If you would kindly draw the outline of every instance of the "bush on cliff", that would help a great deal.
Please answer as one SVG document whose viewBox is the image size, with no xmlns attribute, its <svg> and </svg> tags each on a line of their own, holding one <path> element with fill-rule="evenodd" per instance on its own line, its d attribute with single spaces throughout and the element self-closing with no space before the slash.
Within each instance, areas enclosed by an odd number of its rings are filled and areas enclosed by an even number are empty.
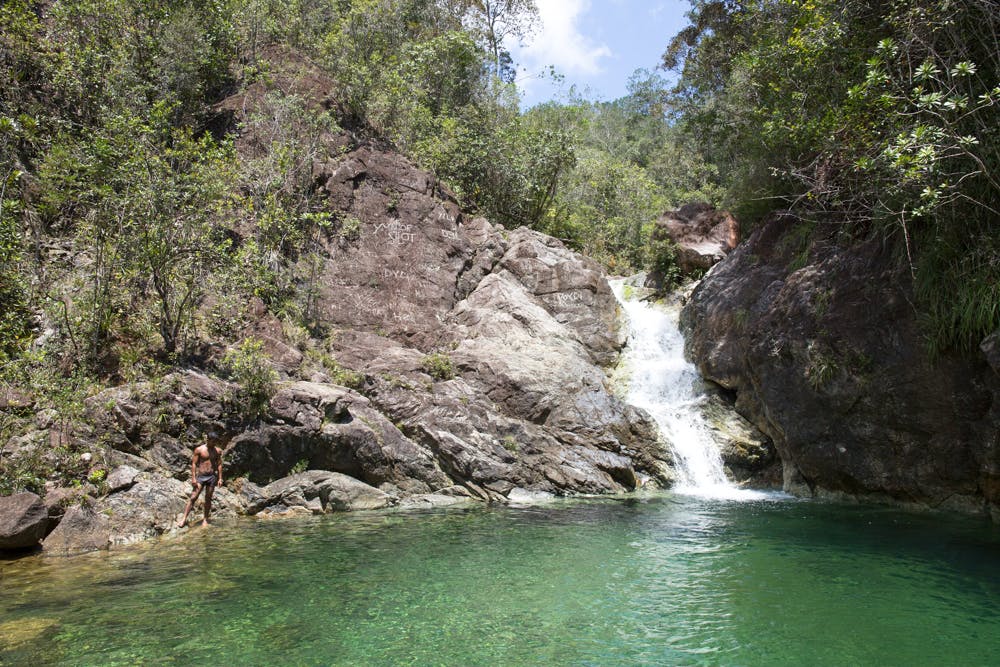
<svg viewBox="0 0 1000 667">
<path fill-rule="evenodd" d="M 272 368 L 263 348 L 263 343 L 258 339 L 247 338 L 237 347 L 228 351 L 222 361 L 222 368 L 232 381 L 239 386 L 230 398 L 241 417 L 249 422 L 259 418 L 267 412 L 270 401 L 276 391 L 277 374 Z"/>
</svg>

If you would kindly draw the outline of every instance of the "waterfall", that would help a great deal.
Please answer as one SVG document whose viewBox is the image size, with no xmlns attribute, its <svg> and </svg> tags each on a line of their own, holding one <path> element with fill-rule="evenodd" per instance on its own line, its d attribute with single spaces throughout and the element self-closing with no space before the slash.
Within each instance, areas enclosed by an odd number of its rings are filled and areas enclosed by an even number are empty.
<svg viewBox="0 0 1000 667">
<path fill-rule="evenodd" d="M 684 341 L 678 326 L 680 305 L 655 305 L 636 299 L 626 298 L 626 286 L 624 278 L 608 281 L 628 318 L 629 336 L 622 363 L 628 377 L 627 403 L 644 409 L 652 416 L 675 455 L 676 492 L 720 498 L 740 499 L 758 497 L 762 494 L 737 488 L 725 477 L 719 446 L 700 408 L 705 399 L 698 371 L 684 357 Z"/>
</svg>

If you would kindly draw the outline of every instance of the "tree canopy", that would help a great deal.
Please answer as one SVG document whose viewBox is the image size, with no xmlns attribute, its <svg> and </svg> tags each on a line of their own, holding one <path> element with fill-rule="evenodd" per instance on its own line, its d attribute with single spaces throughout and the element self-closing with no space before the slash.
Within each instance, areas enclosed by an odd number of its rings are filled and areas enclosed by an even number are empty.
<svg viewBox="0 0 1000 667">
<path fill-rule="evenodd" d="M 1000 325 L 1000 113 L 1000 13 L 992 0 L 920 0 L 913 2 L 874 2 L 870 0 L 775 0 L 752 2 L 694 0 L 688 26 L 669 42 L 662 63 L 681 75 L 671 95 L 684 133 L 696 141 L 719 172 L 725 191 L 724 200 L 751 220 L 777 207 L 791 207 L 859 235 L 876 234 L 895 246 L 910 271 L 933 350 L 971 349 Z"/>
</svg>

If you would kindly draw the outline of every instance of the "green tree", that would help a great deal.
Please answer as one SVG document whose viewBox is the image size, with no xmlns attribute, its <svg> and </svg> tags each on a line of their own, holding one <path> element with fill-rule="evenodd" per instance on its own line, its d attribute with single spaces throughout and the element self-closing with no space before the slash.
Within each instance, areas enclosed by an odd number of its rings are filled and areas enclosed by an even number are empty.
<svg viewBox="0 0 1000 667">
<path fill-rule="evenodd" d="M 166 352 L 175 353 L 200 299 L 206 274 L 221 260 L 220 248 L 212 227 L 225 212 L 232 162 L 227 145 L 218 145 L 208 134 L 196 139 L 189 130 L 172 128 L 169 122 L 170 106 L 157 105 L 148 120 L 120 114 L 107 119 L 103 127 L 80 139 L 66 137 L 51 151 L 38 171 L 45 194 L 39 210 L 62 225 L 73 224 L 78 251 L 89 260 L 84 283 L 65 296 L 75 304 L 76 317 L 67 319 L 70 341 L 85 341 L 86 358 L 94 365 L 101 360 L 113 339 L 141 321 L 147 296 L 152 296 L 156 326 Z"/>
<path fill-rule="evenodd" d="M 680 68 L 682 76 L 672 98 L 682 129 L 716 168 L 726 192 L 724 199 L 752 218 L 780 206 L 799 208 L 811 219 L 842 224 L 854 234 L 879 234 L 898 248 L 911 274 L 933 349 L 974 349 L 986 334 L 1000 327 L 1000 280 L 996 223 L 1000 193 L 996 106 L 1000 99 L 1000 51 L 997 46 L 1000 16 L 991 0 L 930 0 L 872 3 L 856 0 L 786 0 L 757 3 L 699 1 L 692 3 L 691 24 L 669 44 L 663 63 Z"/>
<path fill-rule="evenodd" d="M 463 0 L 464 10 L 466 20 L 489 54 L 494 76 L 508 83 L 513 81 L 514 72 L 511 66 L 510 54 L 506 49 L 505 43 L 511 39 L 523 40 L 532 33 L 538 20 L 538 11 L 535 0 Z"/>
</svg>

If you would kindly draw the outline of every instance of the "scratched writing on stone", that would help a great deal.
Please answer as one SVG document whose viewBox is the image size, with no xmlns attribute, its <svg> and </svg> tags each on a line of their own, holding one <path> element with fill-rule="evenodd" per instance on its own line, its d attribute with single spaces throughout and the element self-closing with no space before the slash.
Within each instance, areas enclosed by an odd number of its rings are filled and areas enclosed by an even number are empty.
<svg viewBox="0 0 1000 667">
<path fill-rule="evenodd" d="M 586 300 L 584 294 L 580 292 L 559 292 L 546 295 L 544 296 L 561 306 L 570 306 L 585 303 Z"/>
<path fill-rule="evenodd" d="M 360 295 L 356 294 L 351 297 L 351 303 L 356 313 L 377 318 L 381 318 L 385 316 L 385 311 L 378 302 L 373 299 L 364 297 Z"/>
<path fill-rule="evenodd" d="M 378 234 L 380 232 L 385 231 L 389 243 L 397 246 L 411 243 L 415 237 L 415 233 L 411 231 L 413 226 L 411 225 L 404 225 L 397 220 L 387 223 L 381 223 L 375 226 L 374 233 Z"/>
<path fill-rule="evenodd" d="M 407 280 L 410 276 L 410 272 L 403 270 L 390 269 L 382 268 L 382 278 L 390 280 Z"/>
</svg>

